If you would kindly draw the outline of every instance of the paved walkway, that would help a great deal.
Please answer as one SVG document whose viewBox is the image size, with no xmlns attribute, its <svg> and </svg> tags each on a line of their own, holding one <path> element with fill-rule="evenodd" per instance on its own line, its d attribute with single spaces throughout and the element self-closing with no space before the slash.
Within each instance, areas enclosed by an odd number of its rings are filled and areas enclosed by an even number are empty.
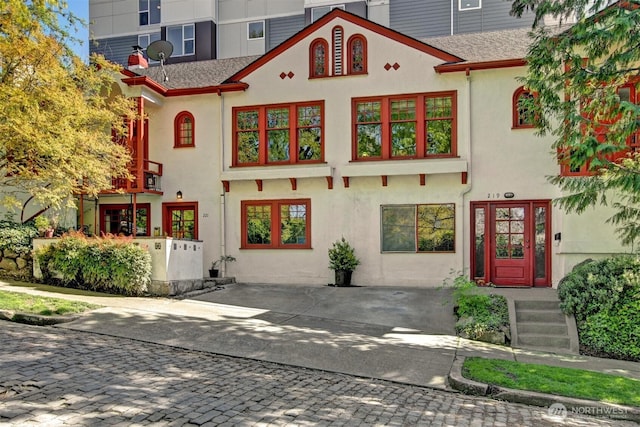
<svg viewBox="0 0 640 427">
<path fill-rule="evenodd" d="M 126 338 L 189 349 L 291 365 L 448 390 L 447 377 L 457 356 L 479 356 L 593 370 L 640 379 L 640 363 L 628 362 L 574 355 L 553 354 L 486 344 L 455 337 L 449 290 L 434 289 L 361 287 L 337 288 L 324 286 L 260 285 L 233 284 L 216 291 L 183 300 L 154 298 L 90 297 L 61 294 L 57 295 L 28 288 L 9 286 L 0 282 L 0 289 L 4 289 L 92 302 L 105 306 L 60 327 Z M 531 298 L 541 298 L 537 290 L 522 289 L 517 297 L 521 298 L 529 291 Z"/>
</svg>

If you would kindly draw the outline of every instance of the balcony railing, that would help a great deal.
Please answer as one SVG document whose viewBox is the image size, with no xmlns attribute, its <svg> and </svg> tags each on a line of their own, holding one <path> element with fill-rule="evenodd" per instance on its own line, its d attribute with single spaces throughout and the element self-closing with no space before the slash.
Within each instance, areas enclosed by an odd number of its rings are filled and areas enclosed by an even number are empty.
<svg viewBox="0 0 640 427">
<path fill-rule="evenodd" d="M 160 163 L 145 159 L 143 162 L 143 170 L 138 170 L 135 168 L 129 169 L 134 179 L 131 181 L 119 178 L 112 180 L 112 190 L 122 190 L 126 192 L 151 192 L 160 193 L 162 192 L 161 181 L 163 165 Z M 142 181 L 142 187 L 140 184 Z"/>
</svg>

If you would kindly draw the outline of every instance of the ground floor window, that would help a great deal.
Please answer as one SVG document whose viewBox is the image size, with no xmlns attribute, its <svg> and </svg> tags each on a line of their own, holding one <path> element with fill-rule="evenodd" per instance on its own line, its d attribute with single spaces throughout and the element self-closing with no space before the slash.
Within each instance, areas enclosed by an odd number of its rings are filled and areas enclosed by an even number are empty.
<svg viewBox="0 0 640 427">
<path fill-rule="evenodd" d="M 241 201 L 242 222 L 241 226 L 242 240 L 242 249 L 311 249 L 310 210 L 310 199 L 294 199 L 292 200 L 271 200 Z"/>
<path fill-rule="evenodd" d="M 130 236 L 130 235 L 143 236 L 150 236 L 150 204 L 136 204 L 136 211 L 135 232 L 133 221 L 133 204 L 108 204 L 104 205 L 100 205 L 100 233 L 120 234 Z"/>
<path fill-rule="evenodd" d="M 420 204 L 416 205 L 381 205 L 381 252 L 417 252 L 421 253 L 442 252 L 455 252 L 455 204 Z"/>
<path fill-rule="evenodd" d="M 178 203 L 163 203 L 163 221 L 165 234 L 171 237 L 183 239 L 198 239 L 198 207 L 197 203 L 191 202 L 182 202 Z"/>
</svg>

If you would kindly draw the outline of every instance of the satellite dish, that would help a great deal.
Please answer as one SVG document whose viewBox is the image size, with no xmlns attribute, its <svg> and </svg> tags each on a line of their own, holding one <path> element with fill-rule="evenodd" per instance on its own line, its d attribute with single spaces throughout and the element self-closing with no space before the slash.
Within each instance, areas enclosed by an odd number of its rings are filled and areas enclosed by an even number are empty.
<svg viewBox="0 0 640 427">
<path fill-rule="evenodd" d="M 164 67 L 164 63 L 171 55 L 173 51 L 173 46 L 170 42 L 163 40 L 157 40 L 148 45 L 147 50 L 147 56 L 153 60 L 160 61 L 160 63 L 164 77 L 164 82 L 167 82 L 169 80 Z"/>
</svg>

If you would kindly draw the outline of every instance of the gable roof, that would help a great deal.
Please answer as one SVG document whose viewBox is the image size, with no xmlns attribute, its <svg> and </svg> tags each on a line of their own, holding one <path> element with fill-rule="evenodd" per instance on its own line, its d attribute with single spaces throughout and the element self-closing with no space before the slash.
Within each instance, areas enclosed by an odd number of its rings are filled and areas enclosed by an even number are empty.
<svg viewBox="0 0 640 427">
<path fill-rule="evenodd" d="M 225 82 L 237 82 L 276 57 L 303 39 L 330 22 L 339 18 L 357 25 L 361 27 L 416 49 L 447 62 L 457 62 L 462 60 L 462 58 L 396 31 L 373 22 L 341 9 L 333 9 L 332 11 L 292 36 L 273 49 L 257 59 L 246 67 L 228 78 Z"/>
</svg>

